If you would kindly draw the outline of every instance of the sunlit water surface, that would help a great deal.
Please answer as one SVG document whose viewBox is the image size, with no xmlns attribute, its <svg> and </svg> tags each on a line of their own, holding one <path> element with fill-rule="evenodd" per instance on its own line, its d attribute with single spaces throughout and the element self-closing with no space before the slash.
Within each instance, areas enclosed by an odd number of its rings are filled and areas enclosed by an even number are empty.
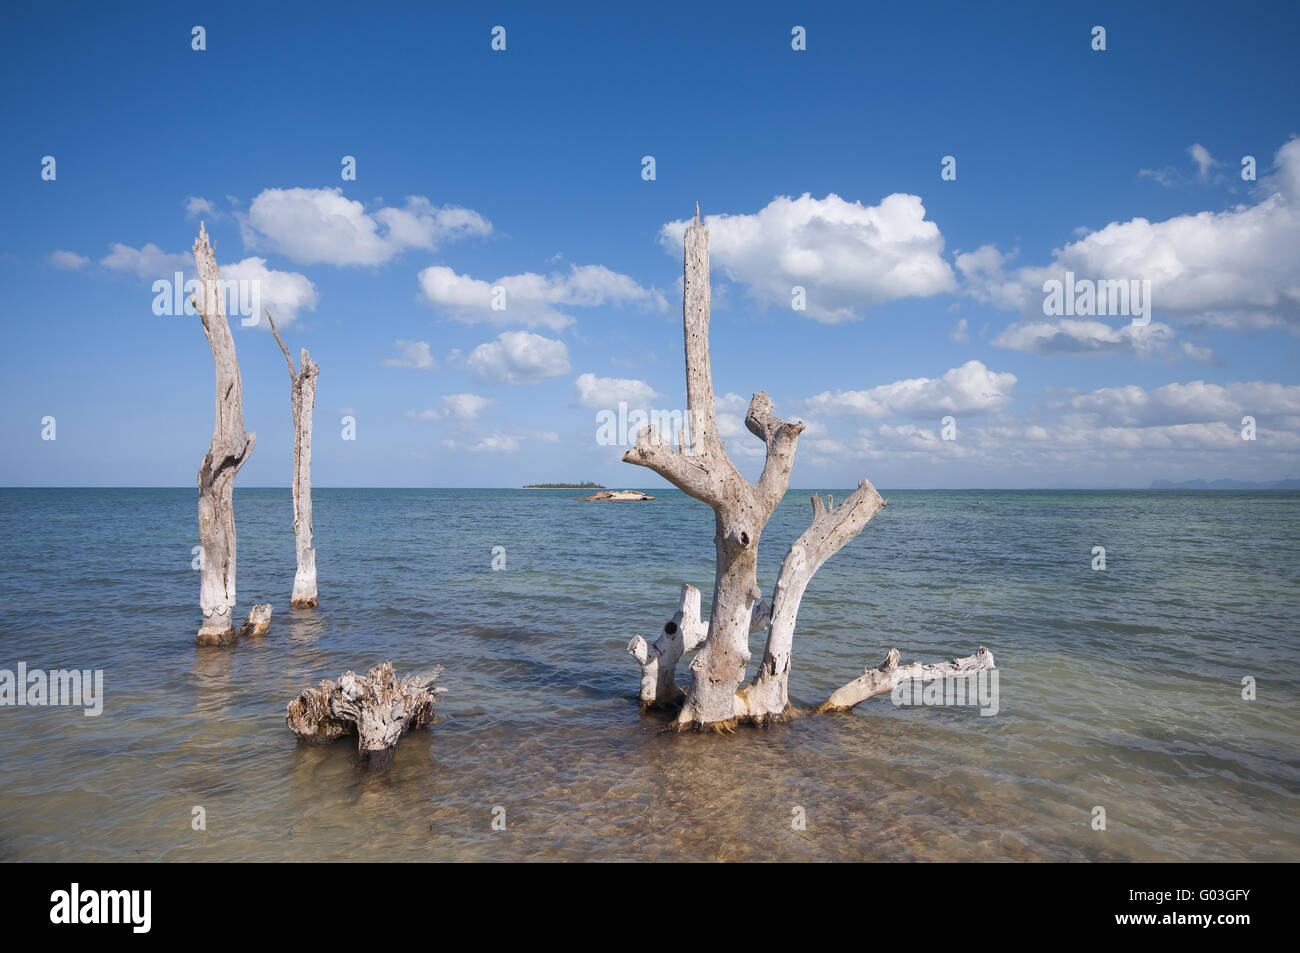
<svg viewBox="0 0 1300 953">
<path fill-rule="evenodd" d="M 295 561 L 288 490 L 237 489 L 239 617 L 256 600 L 276 605 L 270 635 L 229 649 L 198 649 L 195 490 L 40 490 L 0 490 L 0 667 L 104 669 L 105 711 L 95 718 L 69 708 L 0 707 L 0 860 L 584 860 L 1300 860 L 1300 685 L 1300 494 L 1099 492 L 895 491 L 874 523 L 817 574 L 799 613 L 791 696 L 812 704 L 898 646 L 906 660 L 936 661 L 989 646 L 999 668 L 999 713 L 982 718 L 976 708 L 899 708 L 880 696 L 848 715 L 810 717 L 729 736 L 667 734 L 637 707 L 638 670 L 625 651 L 631 635 L 655 636 L 687 580 L 711 595 L 713 514 L 674 490 L 655 489 L 652 504 L 580 504 L 572 491 L 318 489 L 314 494 L 321 608 L 288 610 Z M 284 706 L 303 686 L 388 659 L 401 671 L 445 664 L 439 723 L 402 740 L 390 772 L 362 773 L 350 744 L 301 748 L 284 725 Z M 762 536 L 760 582 L 769 593 L 781 556 L 811 515 L 806 491 L 791 492 Z M 1256 677 L 1258 699 L 1242 700 L 1242 677 Z M 506 547 L 506 570 L 491 571 L 493 546 Z M 1092 570 L 1094 545 L 1106 547 L 1107 571 Z M 207 830 L 192 830 L 193 807 L 205 808 Z M 1093 830 L 1094 806 L 1106 809 L 1106 830 Z"/>
</svg>

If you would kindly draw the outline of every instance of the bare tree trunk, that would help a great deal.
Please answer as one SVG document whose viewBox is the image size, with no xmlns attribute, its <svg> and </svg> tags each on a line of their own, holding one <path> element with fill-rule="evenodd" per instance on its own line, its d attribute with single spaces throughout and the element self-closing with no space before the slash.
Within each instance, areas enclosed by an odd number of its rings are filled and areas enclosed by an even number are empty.
<svg viewBox="0 0 1300 953">
<path fill-rule="evenodd" d="M 744 715 L 755 720 L 783 716 L 789 712 L 788 681 L 794 629 L 803 594 L 816 571 L 836 552 L 855 537 L 886 504 L 869 481 L 863 480 L 856 491 L 838 507 L 826 508 L 817 494 L 812 497 L 814 516 L 812 524 L 791 546 L 782 564 L 774 589 L 772 616 L 764 657 L 753 682 L 738 694 L 738 704 Z"/>
<path fill-rule="evenodd" d="M 313 534 L 310 469 L 312 424 L 316 381 L 320 367 L 311 360 L 307 348 L 300 351 L 300 369 L 296 371 L 288 350 L 278 333 L 272 316 L 266 311 L 272 330 L 286 359 L 291 379 L 291 406 L 295 432 L 293 495 L 294 527 L 296 538 L 297 570 L 290 604 L 291 608 L 315 607 L 318 603 L 315 557 L 312 541 Z"/>
<path fill-rule="evenodd" d="M 391 762 L 393 750 L 403 732 L 423 727 L 433 721 L 436 697 L 446 689 L 430 687 L 444 669 L 441 665 L 425 673 L 408 675 L 399 681 L 395 676 L 391 661 L 374 666 L 363 678 L 347 671 L 337 683 L 325 679 L 314 688 L 306 689 L 287 705 L 286 724 L 303 743 L 318 744 L 333 742 L 346 734 L 357 734 L 359 754 L 367 767 L 385 767 Z"/>
<path fill-rule="evenodd" d="M 216 387 L 215 424 L 211 444 L 198 473 L 199 500 L 198 507 L 201 554 L 201 585 L 200 602 L 203 618 L 197 637 L 198 645 L 231 645 L 238 639 L 233 624 L 233 611 L 236 601 L 236 538 L 233 507 L 233 480 L 252 452 L 256 434 L 245 434 L 242 413 L 242 385 L 233 341 L 227 321 L 217 262 L 202 222 L 199 237 L 193 247 L 203 301 L 195 301 L 214 360 Z"/>
<path fill-rule="evenodd" d="M 840 507 L 824 506 L 819 496 L 813 495 L 814 521 L 789 549 L 778 575 L 769 613 L 755 581 L 759 535 L 787 491 L 802 422 L 788 423 L 773 415 L 773 403 L 763 391 L 752 395 L 745 427 L 766 443 L 766 460 L 758 481 L 750 485 L 737 471 L 718 436 L 709 355 L 710 300 L 708 230 L 699 221 L 698 205 L 694 222 L 687 227 L 684 240 L 684 330 L 689 430 L 675 451 L 653 425 L 642 430 L 623 461 L 649 467 L 689 495 L 708 504 L 715 512 L 716 570 L 712 609 L 707 625 L 700 620 L 698 590 L 684 585 L 678 609 L 654 646 L 637 636 L 628 647 L 642 668 L 641 709 L 674 703 L 678 696 L 673 673 L 679 657 L 700 645 L 691 666 L 692 682 L 675 722 L 677 728 L 705 726 L 725 731 L 738 721 L 764 723 L 793 713 L 787 694 L 793 635 L 802 598 L 814 573 L 833 555 L 856 536 L 886 503 L 866 479 Z M 969 674 L 993 666 L 992 654 L 983 648 L 974 656 L 935 666 L 898 666 L 896 649 L 881 669 L 870 671 L 837 691 L 817 711 L 845 710 L 905 679 Z M 750 655 L 748 635 L 766 623 L 769 631 L 765 654 L 752 683 L 740 690 Z"/>
</svg>

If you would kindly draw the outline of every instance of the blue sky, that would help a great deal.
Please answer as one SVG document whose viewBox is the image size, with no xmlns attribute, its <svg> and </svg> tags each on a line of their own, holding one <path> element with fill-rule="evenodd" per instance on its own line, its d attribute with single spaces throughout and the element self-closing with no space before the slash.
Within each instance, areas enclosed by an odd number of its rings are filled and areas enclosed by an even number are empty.
<svg viewBox="0 0 1300 953">
<path fill-rule="evenodd" d="M 1 274 L 4 284 L 0 485 L 191 485 L 212 429 L 212 361 L 197 318 L 154 314 L 152 284 L 193 263 L 190 248 L 204 219 L 225 275 L 257 278 L 293 353 L 305 345 L 321 367 L 315 423 L 314 482 L 326 486 L 506 486 L 562 478 L 656 487 L 660 477 L 618 461 L 623 448 L 597 443 L 596 414 L 618 407 L 683 407 L 680 227 L 698 201 L 711 229 L 714 279 L 713 368 L 729 452 L 752 478 L 763 449 L 740 425 L 750 393 L 766 388 L 782 414 L 806 419 L 792 485 L 847 486 L 864 476 L 885 487 L 1144 486 L 1153 479 L 1300 477 L 1300 159 L 1295 4 L 930 5 L 902 12 L 855 4 L 665 5 L 499 5 L 460 12 L 405 5 L 221 4 L 40 5 L 4 11 Z M 270 333 L 234 322 L 248 426 L 258 443 L 239 485 L 287 486 L 293 459 L 287 369 Z M 1124 316 L 1045 316 L 1043 284 L 1070 272 L 1083 281 L 1151 281 L 1149 325 Z M 341 179 L 342 157 L 356 157 L 356 180 Z M 1257 181 L 1240 177 L 1245 155 L 1256 158 Z M 342 416 L 356 418 L 356 440 L 342 440 Z M 941 180 L 942 157 L 956 158 L 956 179 Z M 206 50 L 191 49 L 193 26 L 205 27 Z M 807 50 L 792 50 L 793 27 L 805 27 Z M 1256 440 L 1240 439 L 1245 415 L 1256 419 Z M 491 310 L 491 288 L 505 288 L 505 310 Z M 490 49 L 496 25 L 506 28 L 506 50 Z M 1092 50 L 1095 25 L 1106 27 L 1106 50 Z M 793 286 L 805 288 L 806 310 L 791 308 Z M 942 439 L 942 417 L 954 417 L 957 439 Z M 56 440 L 42 440 L 44 417 L 56 418 Z M 43 157 L 55 157 L 55 179 L 42 179 Z"/>
</svg>

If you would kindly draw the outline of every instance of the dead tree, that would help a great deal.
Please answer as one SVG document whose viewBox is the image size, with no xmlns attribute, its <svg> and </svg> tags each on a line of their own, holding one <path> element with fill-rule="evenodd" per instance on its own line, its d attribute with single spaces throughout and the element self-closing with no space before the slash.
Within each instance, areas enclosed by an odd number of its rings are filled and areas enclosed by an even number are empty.
<svg viewBox="0 0 1300 953">
<path fill-rule="evenodd" d="M 250 456 L 255 444 L 255 434 L 245 434 L 242 411 L 242 384 L 234 346 L 227 319 L 220 275 L 212 247 L 202 223 L 199 237 L 193 247 L 202 299 L 192 302 L 199 313 L 215 364 L 216 399 L 215 424 L 210 447 L 198 472 L 201 586 L 200 601 L 203 617 L 197 638 L 198 645 L 231 645 L 238 639 L 233 624 L 233 612 L 236 601 L 236 537 L 233 506 L 233 481 L 238 471 Z"/>
<path fill-rule="evenodd" d="M 318 601 L 315 554 L 312 544 L 313 533 L 310 471 L 312 426 L 316 381 L 320 367 L 310 359 L 307 348 L 302 348 L 300 354 L 300 369 L 296 370 L 289 352 L 282 340 L 268 309 L 266 313 L 276 339 L 286 359 L 291 379 L 291 407 L 295 433 L 294 456 L 294 475 L 292 489 L 297 568 L 290 604 L 291 608 L 317 607 Z"/>
<path fill-rule="evenodd" d="M 684 585 L 678 610 L 653 646 L 637 636 L 628 648 L 642 668 L 641 707 L 672 705 L 679 699 L 673 672 L 680 656 L 698 647 L 691 665 L 692 681 L 674 725 L 727 730 L 741 720 L 762 723 L 792 714 L 787 688 L 795 621 L 804 591 L 818 567 L 857 535 L 886 503 L 868 480 L 837 507 L 828 508 L 814 495 L 812 524 L 791 546 L 780 568 L 769 610 L 757 585 L 757 551 L 761 532 L 788 490 L 796 445 L 805 424 L 784 421 L 774 415 L 772 402 L 763 391 L 752 395 L 745 427 L 766 443 L 766 459 L 758 482 L 748 483 L 731 461 L 718 434 L 709 350 L 710 299 L 708 229 L 700 222 L 697 206 L 695 221 L 686 228 L 684 243 L 684 329 L 689 431 L 680 434 L 677 449 L 652 425 L 639 432 L 635 446 L 622 460 L 652 469 L 687 494 L 708 504 L 714 510 L 716 566 L 712 608 L 707 625 L 701 621 L 699 591 Z M 890 687 L 879 688 L 892 678 L 945 677 L 935 666 L 897 667 L 897 650 L 891 651 L 891 670 L 873 670 L 836 692 L 818 711 L 845 710 Z M 767 626 L 767 648 L 753 681 L 741 689 L 750 657 L 749 634 Z M 993 665 L 992 654 L 983 649 L 975 656 L 952 663 L 963 676 Z"/>
<path fill-rule="evenodd" d="M 398 681 L 390 661 L 374 666 L 363 678 L 348 670 L 338 681 L 322 680 L 317 687 L 306 689 L 287 705 L 286 723 L 302 743 L 325 744 L 351 734 L 357 735 L 359 756 L 367 767 L 386 767 L 391 761 L 394 747 L 404 731 L 422 728 L 433 721 L 436 697 L 446 689 L 430 687 L 444 669 L 440 664 L 427 673 L 409 675 Z"/>
</svg>

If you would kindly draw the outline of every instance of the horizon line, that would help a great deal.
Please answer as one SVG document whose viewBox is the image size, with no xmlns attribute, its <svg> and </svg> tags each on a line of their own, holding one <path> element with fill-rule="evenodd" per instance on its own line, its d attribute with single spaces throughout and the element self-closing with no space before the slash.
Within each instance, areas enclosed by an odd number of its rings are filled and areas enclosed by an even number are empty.
<svg viewBox="0 0 1300 953">
<path fill-rule="evenodd" d="M 1045 492 L 1074 491 L 1089 492 L 1114 491 L 1168 492 L 1179 490 L 1215 490 L 1210 487 L 1193 488 L 1174 485 L 1166 487 L 1107 485 L 1089 486 L 979 486 L 945 487 L 910 486 L 877 487 L 878 490 L 901 491 L 951 492 L 995 491 L 1000 492 Z M 591 487 L 537 487 L 513 485 L 507 486 L 440 486 L 418 485 L 381 486 L 373 485 L 315 485 L 312 490 L 513 490 L 536 489 L 569 490 L 591 489 Z M 0 490 L 35 489 L 68 490 L 74 489 L 197 490 L 195 485 L 57 485 L 16 484 L 0 486 Z M 852 491 L 855 486 L 822 484 L 817 486 L 789 488 L 786 492 L 822 492 L 842 489 Z M 235 490 L 292 490 L 291 484 L 279 485 L 237 486 Z M 666 492 L 673 491 L 688 495 L 675 486 L 659 487 L 620 485 L 620 488 Z M 1256 486 L 1240 488 L 1236 491 L 1300 492 L 1300 489 L 1273 488 Z M 1247 483 L 1286 482 L 1284 481 L 1235 481 Z M 1216 488 L 1218 492 L 1232 491 L 1232 488 Z M 1216 481 L 1200 480 L 1207 483 Z"/>
</svg>

